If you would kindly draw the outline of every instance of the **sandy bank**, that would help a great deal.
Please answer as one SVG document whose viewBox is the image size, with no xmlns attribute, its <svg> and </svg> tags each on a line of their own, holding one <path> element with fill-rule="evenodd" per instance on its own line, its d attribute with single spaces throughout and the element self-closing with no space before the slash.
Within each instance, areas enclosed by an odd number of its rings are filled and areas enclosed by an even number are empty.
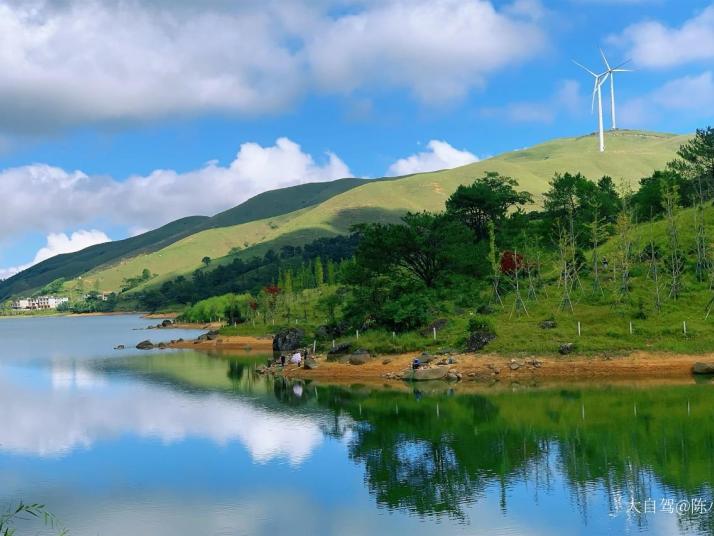
<svg viewBox="0 0 714 536">
<path fill-rule="evenodd" d="M 178 348 L 210 351 L 217 350 L 227 350 L 261 352 L 272 353 L 272 337 L 227 336 L 223 336 L 213 340 L 188 340 L 169 344 L 171 348 Z M 182 325 L 178 324 L 175 326 L 179 327 Z M 210 327 L 203 329 L 211 329 Z"/>
<path fill-rule="evenodd" d="M 692 366 L 696 361 L 714 362 L 714 354 L 687 355 L 637 351 L 626 355 L 616 356 L 530 356 L 515 358 L 491 354 L 460 354 L 451 356 L 455 363 L 446 365 L 452 372 L 461 374 L 461 381 L 526 381 L 530 379 L 572 380 L 649 379 L 667 379 L 680 380 L 692 377 Z M 408 370 L 413 359 L 422 355 L 418 352 L 404 354 L 376 356 L 361 366 L 342 362 L 328 362 L 323 355 L 316 355 L 317 368 L 310 370 L 292 365 L 285 367 L 282 373 L 287 377 L 335 382 L 370 382 L 395 380 L 398 375 Z M 210 351 L 231 351 L 272 352 L 272 337 L 222 336 L 214 340 L 188 341 L 171 344 L 171 347 Z M 446 360 L 446 356 L 434 356 L 432 367 L 439 361 Z"/>
<path fill-rule="evenodd" d="M 461 373 L 461 381 L 476 380 L 519 380 L 546 378 L 555 379 L 602 379 L 682 378 L 691 377 L 692 365 L 698 361 L 714 361 L 714 354 L 694 356 L 637 352 L 626 356 L 614 357 L 541 357 L 511 358 L 488 354 L 462 354 L 454 356 L 455 364 L 447 365 L 451 371 Z M 320 380 L 363 380 L 390 379 L 389 376 L 401 373 L 408 369 L 412 360 L 421 354 L 415 353 L 395 356 L 386 356 L 375 358 L 363 365 L 352 365 L 344 363 L 331 362 L 318 358 L 318 368 L 311 370 L 296 368 L 286 370 L 285 375 L 290 377 Z"/>
</svg>

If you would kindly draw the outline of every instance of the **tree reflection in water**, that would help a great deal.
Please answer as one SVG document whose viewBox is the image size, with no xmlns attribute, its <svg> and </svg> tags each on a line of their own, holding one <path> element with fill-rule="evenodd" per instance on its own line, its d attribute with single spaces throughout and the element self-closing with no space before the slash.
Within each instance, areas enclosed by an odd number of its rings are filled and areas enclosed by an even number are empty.
<svg viewBox="0 0 714 536">
<path fill-rule="evenodd" d="M 633 500 L 640 504 L 665 489 L 666 496 L 678 500 L 701 498 L 711 501 L 714 472 L 714 394 L 705 386 L 686 385 L 641 389 L 613 388 L 502 390 L 485 390 L 483 394 L 455 395 L 438 388 L 430 393 L 307 385 L 297 398 L 286 381 L 276 380 L 275 394 L 281 401 L 293 405 L 311 403 L 329 409 L 335 418 L 324 433 L 341 438 L 349 431 L 349 456 L 365 466 L 367 484 L 378 504 L 390 509 L 404 509 L 422 516 L 446 516 L 466 522 L 465 507 L 497 488 L 503 512 L 508 508 L 508 491 L 514 484 L 527 482 L 538 493 L 549 489 L 556 473 L 565 479 L 573 500 L 587 523 L 589 498 L 598 488 L 607 495 L 613 515 Z M 712 516 L 691 513 L 678 517 L 679 523 L 704 532 L 712 531 Z M 647 516 L 641 515 L 634 519 L 645 526 Z"/>
</svg>

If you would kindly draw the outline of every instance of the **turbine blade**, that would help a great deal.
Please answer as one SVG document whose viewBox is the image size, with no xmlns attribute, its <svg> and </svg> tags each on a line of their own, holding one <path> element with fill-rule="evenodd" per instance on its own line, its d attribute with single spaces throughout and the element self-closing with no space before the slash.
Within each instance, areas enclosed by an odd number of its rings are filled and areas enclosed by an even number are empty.
<svg viewBox="0 0 714 536">
<path fill-rule="evenodd" d="M 614 69 L 610 72 L 632 72 L 635 70 L 631 69 Z"/>
<path fill-rule="evenodd" d="M 574 60 L 572 60 L 574 64 L 575 64 L 583 69 L 592 75 L 592 76 L 596 77 L 599 75 L 597 75 L 592 71 L 586 67 Z"/>
<path fill-rule="evenodd" d="M 617 70 L 631 61 L 631 59 L 628 59 L 618 65 L 612 69 L 610 70 Z"/>
<path fill-rule="evenodd" d="M 608 62 L 602 49 L 600 48 L 599 50 L 606 67 L 608 70 L 609 72 L 610 70 L 610 66 Z"/>
<path fill-rule="evenodd" d="M 597 89 L 598 89 L 598 77 L 596 76 L 595 82 L 592 94 L 591 110 L 591 114 L 595 113 L 594 112 L 594 107 Z"/>
</svg>

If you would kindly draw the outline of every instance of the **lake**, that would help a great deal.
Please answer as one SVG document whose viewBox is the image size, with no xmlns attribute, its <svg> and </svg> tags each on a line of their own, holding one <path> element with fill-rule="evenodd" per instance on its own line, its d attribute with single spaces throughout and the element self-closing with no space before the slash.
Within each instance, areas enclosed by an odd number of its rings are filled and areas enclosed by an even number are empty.
<svg viewBox="0 0 714 536">
<path fill-rule="evenodd" d="M 0 503 L 8 507 L 20 500 L 44 503 L 74 535 L 180 535 L 289 534 L 293 535 L 432 534 L 712 534 L 712 484 L 714 477 L 714 390 L 709 382 L 648 385 L 450 386 L 326 386 L 259 376 L 254 369 L 267 358 L 248 355 L 220 356 L 188 351 L 137 351 L 132 347 L 142 339 L 163 340 L 197 335 L 180 330 L 143 330 L 152 320 L 128 316 L 27 318 L 0 320 L 0 483 Z M 119 343 L 131 349 L 112 350 Z"/>
</svg>

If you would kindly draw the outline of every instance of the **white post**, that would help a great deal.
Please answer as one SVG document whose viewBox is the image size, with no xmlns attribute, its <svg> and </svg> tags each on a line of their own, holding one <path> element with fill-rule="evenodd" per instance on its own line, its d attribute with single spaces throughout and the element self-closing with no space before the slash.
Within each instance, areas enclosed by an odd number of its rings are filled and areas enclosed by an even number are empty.
<svg viewBox="0 0 714 536">
<path fill-rule="evenodd" d="M 631 336 L 633 333 L 633 325 L 631 320 L 629 323 L 629 332 Z"/>
<path fill-rule="evenodd" d="M 581 323 L 579 320 L 577 323 L 577 328 L 578 336 L 581 336 Z"/>
<path fill-rule="evenodd" d="M 313 343 L 313 354 L 315 354 L 316 350 L 316 340 L 314 340 Z"/>
<path fill-rule="evenodd" d="M 686 321 L 683 321 L 683 332 L 685 336 L 687 334 L 687 330 Z"/>
<path fill-rule="evenodd" d="M 333 338 L 332 343 L 332 348 L 335 348 L 335 341 Z"/>
<path fill-rule="evenodd" d="M 433 339 L 436 340 L 436 327 L 433 327 Z"/>
<path fill-rule="evenodd" d="M 359 330 L 356 330 L 356 338 L 359 339 Z"/>
<path fill-rule="evenodd" d="M 395 339 L 396 335 L 395 331 L 393 331 L 392 334 L 392 338 Z"/>
</svg>

